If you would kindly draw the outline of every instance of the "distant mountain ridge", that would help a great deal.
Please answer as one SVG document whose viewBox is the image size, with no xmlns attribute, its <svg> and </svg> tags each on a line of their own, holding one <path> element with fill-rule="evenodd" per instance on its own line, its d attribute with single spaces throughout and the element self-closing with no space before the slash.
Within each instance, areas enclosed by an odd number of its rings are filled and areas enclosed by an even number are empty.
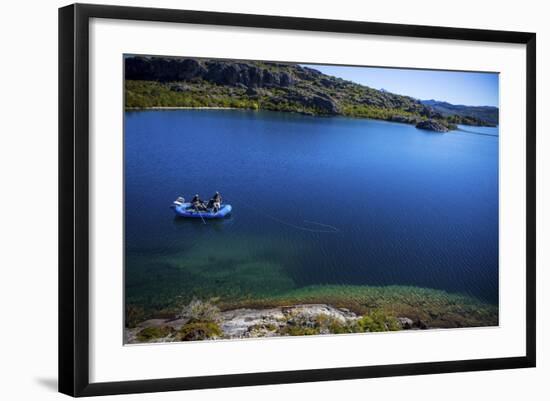
<svg viewBox="0 0 550 401">
<path fill-rule="evenodd" d="M 456 128 L 456 124 L 479 125 L 491 125 L 496 123 L 466 113 L 462 110 L 446 113 L 452 108 L 446 108 L 445 113 L 414 98 L 372 88 L 322 73 L 312 68 L 293 64 L 253 61 L 232 61 L 212 59 L 130 56 L 125 59 L 125 104 L 127 108 L 175 107 L 227 107 L 295 112 L 313 115 L 339 115 L 387 120 L 417 125 L 427 120 L 434 121 L 438 124 L 422 124 L 423 127 L 438 127 L 447 130 Z"/>
<path fill-rule="evenodd" d="M 431 99 L 429 100 L 421 100 L 421 103 L 432 108 L 438 112 L 445 116 L 458 115 L 464 117 L 469 117 L 476 118 L 480 120 L 486 121 L 492 124 L 498 125 L 499 121 L 499 108 L 492 106 L 478 106 L 456 105 L 443 101 L 439 101 Z"/>
</svg>

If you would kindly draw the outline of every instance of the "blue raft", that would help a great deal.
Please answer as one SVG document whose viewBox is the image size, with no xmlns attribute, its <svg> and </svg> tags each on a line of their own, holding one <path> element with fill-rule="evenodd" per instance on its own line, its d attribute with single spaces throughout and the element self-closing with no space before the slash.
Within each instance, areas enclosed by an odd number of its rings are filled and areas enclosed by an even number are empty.
<svg viewBox="0 0 550 401">
<path fill-rule="evenodd" d="M 184 203 L 175 203 L 171 206 L 176 214 L 177 215 L 183 217 L 189 218 L 208 219 L 216 219 L 223 218 L 230 214 L 232 210 L 232 206 L 229 204 L 221 204 L 220 208 L 217 212 L 207 211 L 203 211 L 199 212 L 195 210 L 191 207 L 191 203 L 186 202 Z"/>
</svg>

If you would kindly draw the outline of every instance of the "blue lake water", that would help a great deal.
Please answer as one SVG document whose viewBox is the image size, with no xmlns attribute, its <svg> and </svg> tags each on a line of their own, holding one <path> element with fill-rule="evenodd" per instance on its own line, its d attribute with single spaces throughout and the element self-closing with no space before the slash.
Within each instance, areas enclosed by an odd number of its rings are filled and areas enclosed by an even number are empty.
<svg viewBox="0 0 550 401">
<path fill-rule="evenodd" d="M 161 309 L 178 297 L 205 296 L 235 297 L 260 296 L 312 285 L 339 284 L 368 285 L 404 285 L 430 288 L 470 295 L 491 303 L 498 303 L 498 128 L 462 127 L 463 131 L 441 134 L 419 130 L 410 125 L 373 120 L 336 117 L 315 117 L 286 113 L 231 110 L 178 110 L 174 111 L 127 111 L 125 118 L 125 203 L 126 293 L 130 302 L 143 303 Z M 233 208 L 232 218 L 206 223 L 175 218 L 169 206 L 179 194 L 189 199 L 197 192 L 206 200 L 217 190 Z"/>
</svg>

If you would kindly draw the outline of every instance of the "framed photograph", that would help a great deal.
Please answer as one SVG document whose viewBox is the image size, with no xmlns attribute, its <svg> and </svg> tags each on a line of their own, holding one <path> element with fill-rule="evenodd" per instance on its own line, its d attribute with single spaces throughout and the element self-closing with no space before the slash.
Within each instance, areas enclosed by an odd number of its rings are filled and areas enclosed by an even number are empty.
<svg viewBox="0 0 550 401">
<path fill-rule="evenodd" d="M 531 367 L 535 366 L 535 33 L 530 33 L 208 12 L 76 4 L 59 9 L 59 391 L 74 396 L 83 396 Z"/>
</svg>

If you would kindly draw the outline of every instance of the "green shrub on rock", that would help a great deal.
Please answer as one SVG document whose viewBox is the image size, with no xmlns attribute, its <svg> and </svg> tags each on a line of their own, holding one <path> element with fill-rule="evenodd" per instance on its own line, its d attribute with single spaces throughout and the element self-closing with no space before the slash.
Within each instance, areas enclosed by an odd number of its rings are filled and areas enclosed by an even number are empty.
<svg viewBox="0 0 550 401">
<path fill-rule="evenodd" d="M 383 311 L 375 311 L 363 316 L 356 322 L 359 331 L 364 332 L 373 332 L 394 331 L 401 330 L 401 326 L 398 321 L 395 317 L 386 315 Z"/>
<path fill-rule="evenodd" d="M 223 333 L 222 329 L 217 323 L 213 322 L 196 322 L 192 323 L 189 323 L 181 327 L 177 334 L 176 339 L 180 341 L 189 341 L 210 339 L 214 339 L 222 337 Z"/>
<path fill-rule="evenodd" d="M 168 326 L 163 326 L 159 327 L 147 327 L 139 331 L 136 336 L 139 341 L 144 342 L 167 337 L 175 333 L 175 328 Z"/>
<path fill-rule="evenodd" d="M 280 330 L 281 335 L 295 336 L 299 336 L 316 335 L 320 334 L 320 330 L 319 327 L 310 327 L 290 325 L 288 325 L 284 327 Z"/>
<path fill-rule="evenodd" d="M 181 310 L 180 317 L 187 319 L 189 323 L 196 322 L 219 322 L 221 317 L 219 308 L 211 303 L 207 301 L 203 301 L 196 299 L 194 299 L 187 305 Z"/>
<path fill-rule="evenodd" d="M 352 326 L 346 322 L 332 316 L 325 314 L 318 314 L 315 319 L 315 326 L 319 329 L 321 334 L 338 334 L 351 333 L 354 331 Z"/>
<path fill-rule="evenodd" d="M 143 307 L 132 305 L 126 305 L 126 315 L 125 324 L 127 328 L 135 328 L 140 322 L 145 321 L 147 316 Z"/>
</svg>

